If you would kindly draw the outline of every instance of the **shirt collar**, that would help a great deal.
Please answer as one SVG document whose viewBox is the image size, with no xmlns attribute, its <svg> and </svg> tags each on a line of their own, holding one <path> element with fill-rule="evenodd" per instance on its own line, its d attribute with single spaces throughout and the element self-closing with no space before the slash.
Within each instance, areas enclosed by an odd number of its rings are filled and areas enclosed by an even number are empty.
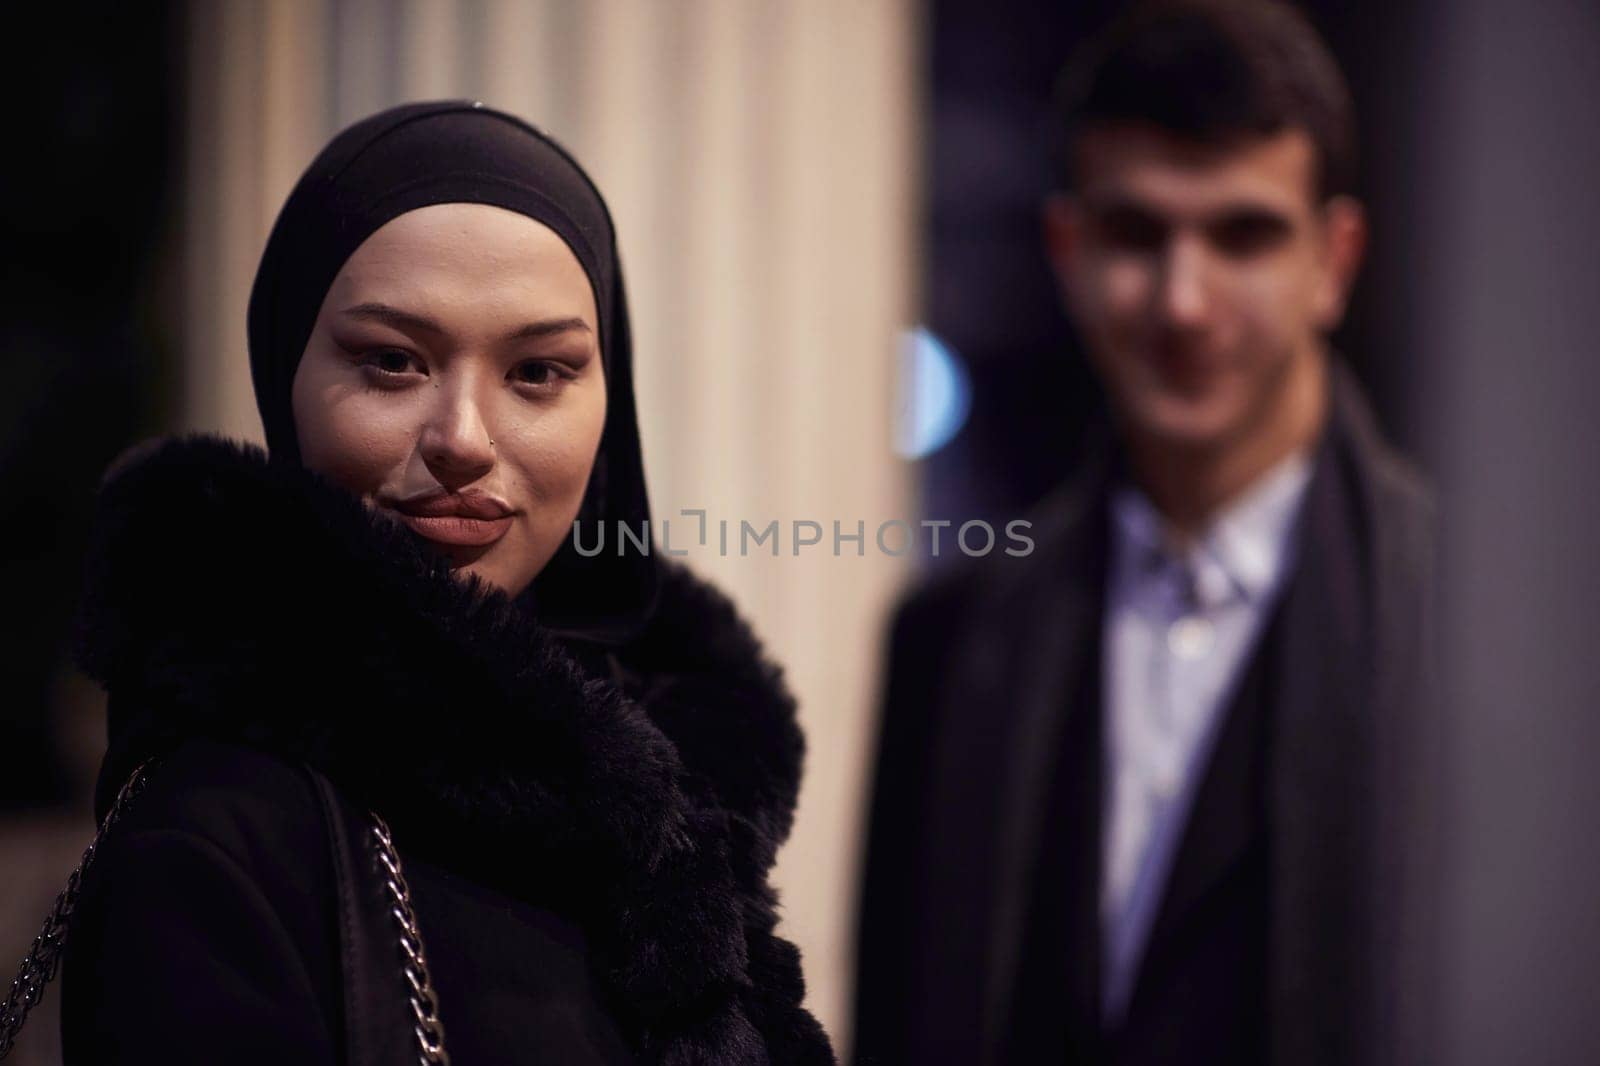
<svg viewBox="0 0 1600 1066">
<path fill-rule="evenodd" d="M 1270 595 L 1288 568 L 1292 554 L 1291 528 L 1312 473 L 1309 448 L 1284 457 L 1214 517 L 1182 561 L 1175 553 L 1164 532 L 1162 518 L 1143 492 L 1129 482 L 1117 487 L 1112 502 L 1115 534 L 1125 550 L 1119 553 L 1124 560 L 1144 559 L 1147 564 L 1189 562 L 1204 602 L 1215 602 L 1234 594 L 1256 603 Z"/>
</svg>

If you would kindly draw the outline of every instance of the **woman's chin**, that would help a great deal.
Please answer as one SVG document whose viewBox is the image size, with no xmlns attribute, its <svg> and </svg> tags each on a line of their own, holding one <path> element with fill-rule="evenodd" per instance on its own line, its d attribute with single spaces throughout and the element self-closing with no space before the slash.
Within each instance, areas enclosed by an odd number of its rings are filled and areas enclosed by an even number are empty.
<svg viewBox="0 0 1600 1066">
<path fill-rule="evenodd" d="M 495 544 L 472 546 L 441 543 L 422 536 L 412 531 L 412 538 L 429 555 L 445 563 L 453 575 L 464 580 L 469 576 L 475 577 L 487 584 L 498 585 L 494 577 L 495 568 L 485 561 Z"/>
<path fill-rule="evenodd" d="M 475 584 L 483 590 L 500 592 L 512 596 L 511 591 L 502 580 L 499 580 L 492 570 L 476 563 L 458 565 L 454 562 L 450 562 L 450 575 L 462 584 Z"/>
<path fill-rule="evenodd" d="M 523 546 L 504 538 L 488 545 L 462 545 L 441 543 L 420 535 L 414 530 L 410 530 L 413 540 L 428 554 L 446 564 L 452 576 L 464 582 L 474 578 L 484 587 L 501 591 L 514 598 L 529 586 L 547 559 L 537 558 L 538 567 L 529 567 L 529 554 L 517 552 Z"/>
</svg>

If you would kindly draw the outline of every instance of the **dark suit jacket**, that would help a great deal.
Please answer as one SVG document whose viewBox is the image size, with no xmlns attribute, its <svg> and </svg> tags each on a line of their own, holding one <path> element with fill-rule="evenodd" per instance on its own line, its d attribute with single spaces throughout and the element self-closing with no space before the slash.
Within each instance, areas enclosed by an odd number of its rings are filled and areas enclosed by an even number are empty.
<svg viewBox="0 0 1600 1066">
<path fill-rule="evenodd" d="M 1206 1019 L 1237 1007 L 1213 987 L 1136 988 L 1132 1025 L 1140 1039 L 1109 1043 L 1098 1025 L 1100 754 L 1099 651 L 1108 537 L 1107 500 L 1114 460 L 1109 443 L 1034 516 L 1035 552 L 1024 558 L 992 556 L 939 576 L 905 602 L 894 621 L 859 925 L 856 1061 L 881 1064 L 1206 1061 Z M 1353 378 L 1336 359 L 1331 365 L 1333 402 L 1298 525 L 1299 559 L 1249 673 L 1255 719 L 1233 707 L 1205 784 L 1183 844 L 1146 959 L 1160 959 L 1178 937 L 1205 938 L 1204 922 L 1236 922 L 1211 939 L 1222 946 L 1256 928 L 1260 961 L 1260 1058 L 1293 1066 L 1374 1061 L 1389 1044 L 1400 975 L 1422 933 L 1394 928 L 1423 856 L 1399 845 L 1415 838 L 1426 778 L 1418 737 L 1426 707 L 1433 503 L 1414 471 L 1386 445 Z M 1247 878 L 1230 919 L 1206 909 L 1207 894 L 1230 878 Z M 1253 772 L 1260 804 L 1248 803 L 1250 783 L 1233 779 Z M 1240 916 L 1252 906 L 1263 912 L 1253 925 Z M 1167 1038 L 1188 1040 L 1175 1058 Z"/>
</svg>

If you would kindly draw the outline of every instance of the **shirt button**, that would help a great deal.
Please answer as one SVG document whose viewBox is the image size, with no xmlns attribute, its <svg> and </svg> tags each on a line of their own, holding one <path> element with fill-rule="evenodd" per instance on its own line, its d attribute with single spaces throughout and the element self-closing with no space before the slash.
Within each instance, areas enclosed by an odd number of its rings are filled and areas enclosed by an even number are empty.
<svg viewBox="0 0 1600 1066">
<path fill-rule="evenodd" d="M 1208 619 L 1194 614 L 1177 620 L 1167 629 L 1167 645 L 1172 654 L 1183 659 L 1198 659 L 1209 653 L 1215 642 L 1215 627 Z"/>
<path fill-rule="evenodd" d="M 1184 769 L 1180 752 L 1171 748 L 1164 751 L 1149 753 L 1143 777 L 1146 800 L 1163 806 L 1174 798 L 1180 786 Z M 1147 815 L 1152 818 L 1156 817 L 1156 812 L 1147 810 Z"/>
</svg>

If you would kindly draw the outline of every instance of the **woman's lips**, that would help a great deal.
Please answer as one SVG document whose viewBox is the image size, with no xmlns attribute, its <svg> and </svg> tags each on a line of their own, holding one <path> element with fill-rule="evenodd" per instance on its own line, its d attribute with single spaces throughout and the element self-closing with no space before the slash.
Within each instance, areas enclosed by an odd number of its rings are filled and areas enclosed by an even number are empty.
<svg viewBox="0 0 1600 1066">
<path fill-rule="evenodd" d="M 444 544 L 467 546 L 486 546 L 499 540 L 509 530 L 513 516 L 509 515 L 496 518 L 479 518 L 460 515 L 418 515 L 397 511 L 397 516 L 411 529 L 424 538 Z"/>
<path fill-rule="evenodd" d="M 469 489 L 459 492 L 435 490 L 421 495 L 387 502 L 399 519 L 418 535 L 436 544 L 467 548 L 491 546 L 506 534 L 516 513 L 506 502 L 490 493 L 479 489 Z"/>
</svg>

